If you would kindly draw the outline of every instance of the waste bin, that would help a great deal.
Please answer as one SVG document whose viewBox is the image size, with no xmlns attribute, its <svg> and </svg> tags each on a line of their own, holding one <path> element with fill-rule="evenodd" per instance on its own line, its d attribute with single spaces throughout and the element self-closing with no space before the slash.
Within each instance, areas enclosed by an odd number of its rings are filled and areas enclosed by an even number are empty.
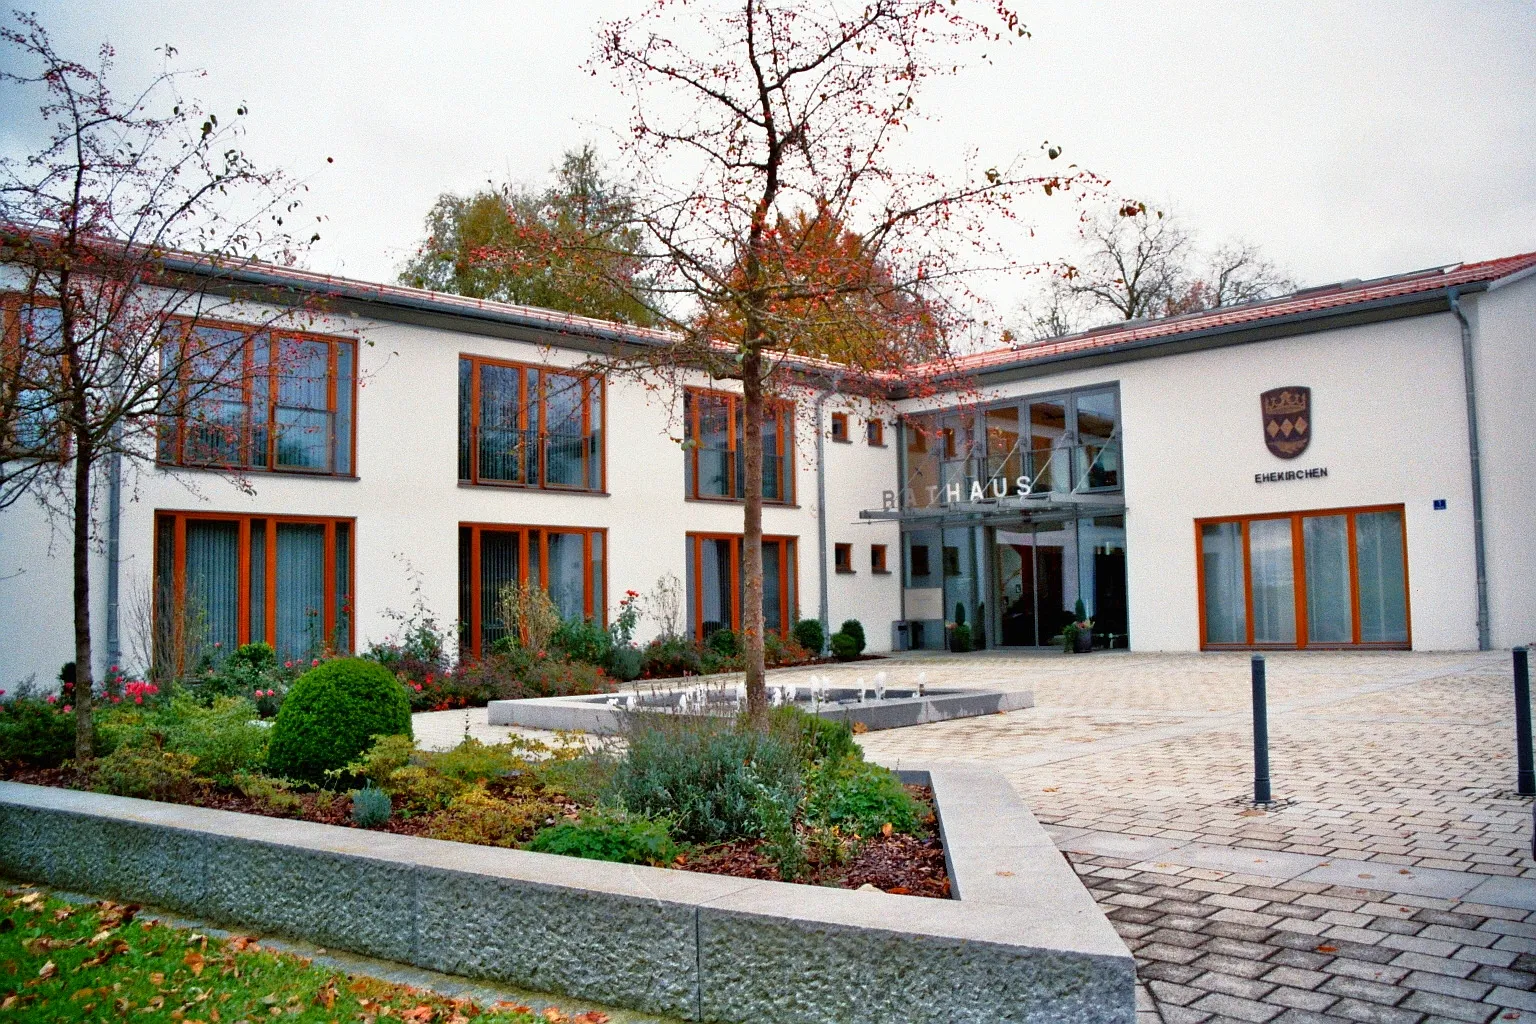
<svg viewBox="0 0 1536 1024">
<path fill-rule="evenodd" d="M 904 620 L 892 621 L 891 632 L 892 641 L 891 646 L 892 651 L 906 651 L 911 649 L 911 639 L 910 624 Z"/>
</svg>

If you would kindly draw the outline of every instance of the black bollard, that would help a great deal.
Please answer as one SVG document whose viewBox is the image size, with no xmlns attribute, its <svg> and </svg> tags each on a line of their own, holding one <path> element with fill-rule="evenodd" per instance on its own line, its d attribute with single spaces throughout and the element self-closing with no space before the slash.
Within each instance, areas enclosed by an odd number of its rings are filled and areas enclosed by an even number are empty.
<svg viewBox="0 0 1536 1024">
<path fill-rule="evenodd" d="M 1517 794 L 1527 796 L 1536 794 L 1536 769 L 1533 765 L 1532 730 L 1529 661 L 1528 648 L 1521 646 L 1513 648 L 1513 660 L 1517 754 Z"/>
<path fill-rule="evenodd" d="M 1267 714 L 1266 671 L 1264 656 L 1256 653 L 1252 658 L 1252 680 L 1254 759 L 1254 802 L 1262 804 L 1271 802 L 1271 789 L 1269 769 Z"/>
</svg>

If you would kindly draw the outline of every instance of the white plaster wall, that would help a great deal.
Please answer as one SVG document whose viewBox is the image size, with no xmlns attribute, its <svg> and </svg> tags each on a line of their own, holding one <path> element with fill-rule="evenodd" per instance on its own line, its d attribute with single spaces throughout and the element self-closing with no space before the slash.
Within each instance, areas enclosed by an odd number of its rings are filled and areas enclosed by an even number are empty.
<svg viewBox="0 0 1536 1024">
<path fill-rule="evenodd" d="M 254 473 L 245 478 L 252 494 L 215 473 L 145 469 L 125 494 L 122 522 L 123 591 L 147 584 L 153 568 L 153 516 L 158 509 L 354 517 L 356 646 L 380 639 L 394 628 L 388 612 L 409 612 L 414 601 L 407 566 L 420 575 L 420 598 L 446 628 L 458 618 L 458 523 L 471 522 L 608 528 L 607 587 L 610 621 L 626 588 L 648 593 L 663 575 L 685 576 L 686 532 L 742 533 L 741 504 L 685 500 L 679 395 L 622 379 L 611 381 L 607 393 L 607 496 L 460 485 L 457 480 L 458 356 L 463 353 L 555 365 L 577 365 L 583 354 L 471 334 L 389 322 L 330 317 L 320 330 L 340 334 L 359 329 L 369 343 L 359 347 L 362 374 L 357 407 L 357 480 Z M 49 681 L 70 654 L 68 545 L 48 547 L 46 522 L 27 508 L 13 508 L 0 517 L 0 605 L 0 686 L 31 673 Z M 799 615 L 814 618 L 819 604 L 814 440 L 811 401 L 799 395 L 794 507 L 764 506 L 764 533 L 797 537 Z M 894 449 L 869 449 L 863 443 L 862 418 L 854 419 L 856 445 L 836 445 L 839 469 L 829 492 L 836 504 L 828 526 L 860 537 L 866 569 L 871 528 L 849 526 L 895 476 Z M 872 650 L 889 646 L 889 621 L 899 613 L 899 576 L 872 578 L 867 570 L 850 579 L 832 578 L 833 627 L 847 616 L 866 620 Z M 107 578 L 100 564 L 94 578 L 99 602 Z M 897 558 L 894 528 L 882 527 L 890 536 L 893 567 Z M 639 638 L 651 636 L 656 624 L 642 621 Z M 98 613 L 98 660 L 106 656 Z M 739 390 L 731 381 L 714 387 Z"/>
<path fill-rule="evenodd" d="M 1194 522 L 1196 518 L 1403 503 L 1406 512 L 1412 645 L 1425 650 L 1475 648 L 1476 638 L 1470 484 L 1457 324 L 1448 313 L 1066 372 L 983 389 L 978 401 L 1110 384 L 1120 387 L 1126 491 L 1128 597 L 1132 648 L 1149 651 L 1187 651 L 1200 647 Z M 1281 460 L 1268 453 L 1261 434 L 1260 393 L 1286 384 L 1312 387 L 1314 437 L 1308 450 L 1296 460 Z M 1255 473 L 1327 466 L 1327 479 L 1256 485 Z M 1435 498 L 1448 499 L 1447 511 L 1431 511 Z"/>
<path fill-rule="evenodd" d="M 1469 298 L 1462 303 L 1474 328 L 1474 357 L 1480 439 L 1491 635 L 1494 648 L 1536 643 L 1536 277 L 1529 277 Z"/>
<path fill-rule="evenodd" d="M 858 399 L 836 398 L 827 401 L 825 446 L 827 469 L 829 616 L 829 633 L 837 631 L 843 621 L 855 617 L 863 623 L 870 653 L 891 650 L 891 623 L 901 615 L 901 559 L 899 527 L 897 523 L 859 520 L 859 511 L 880 508 L 882 492 L 892 489 L 898 476 L 897 437 L 893 411 L 887 406 Z M 831 413 L 846 412 L 849 418 L 849 441 L 845 443 L 830 440 Z M 866 423 L 871 416 L 885 420 L 885 447 L 875 447 L 867 443 Z M 835 543 L 852 544 L 851 574 L 834 571 Z M 871 572 L 871 545 L 886 544 L 888 575 Z M 802 616 L 816 617 L 816 604 L 802 602 Z M 815 569 L 814 549 L 809 564 Z"/>
</svg>

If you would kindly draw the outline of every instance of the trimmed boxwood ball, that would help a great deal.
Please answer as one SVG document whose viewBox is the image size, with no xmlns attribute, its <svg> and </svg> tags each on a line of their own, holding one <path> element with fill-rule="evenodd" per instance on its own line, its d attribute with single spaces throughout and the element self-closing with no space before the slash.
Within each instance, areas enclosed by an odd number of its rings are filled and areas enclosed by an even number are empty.
<svg viewBox="0 0 1536 1024">
<path fill-rule="evenodd" d="M 268 756 L 268 770 L 276 776 L 315 783 L 323 783 L 327 771 L 342 768 L 372 746 L 372 737 L 382 735 L 412 735 L 410 706 L 405 691 L 392 674 L 378 663 L 356 657 L 327 661 L 303 674 L 290 688 L 273 726 Z"/>
</svg>

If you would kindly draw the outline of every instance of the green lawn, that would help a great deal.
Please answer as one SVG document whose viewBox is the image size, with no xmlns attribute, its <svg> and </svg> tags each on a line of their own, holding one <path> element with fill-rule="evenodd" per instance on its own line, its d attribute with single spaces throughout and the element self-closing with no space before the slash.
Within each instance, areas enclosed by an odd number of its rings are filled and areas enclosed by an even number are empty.
<svg viewBox="0 0 1536 1024">
<path fill-rule="evenodd" d="M 64 902 L 35 889 L 18 886 L 0 894 L 0 1020 L 50 1022 L 130 1021 L 187 1024 L 256 1024 L 262 1020 L 314 1024 L 391 1021 L 407 1024 L 602 1024 L 608 1017 L 596 1011 L 569 1016 L 552 1009 L 535 1015 L 528 1007 L 502 1003 L 490 1007 L 316 965 L 306 958 L 270 950 L 247 938 L 217 939 L 136 916 L 137 908 L 107 901 L 89 905 Z"/>
</svg>

